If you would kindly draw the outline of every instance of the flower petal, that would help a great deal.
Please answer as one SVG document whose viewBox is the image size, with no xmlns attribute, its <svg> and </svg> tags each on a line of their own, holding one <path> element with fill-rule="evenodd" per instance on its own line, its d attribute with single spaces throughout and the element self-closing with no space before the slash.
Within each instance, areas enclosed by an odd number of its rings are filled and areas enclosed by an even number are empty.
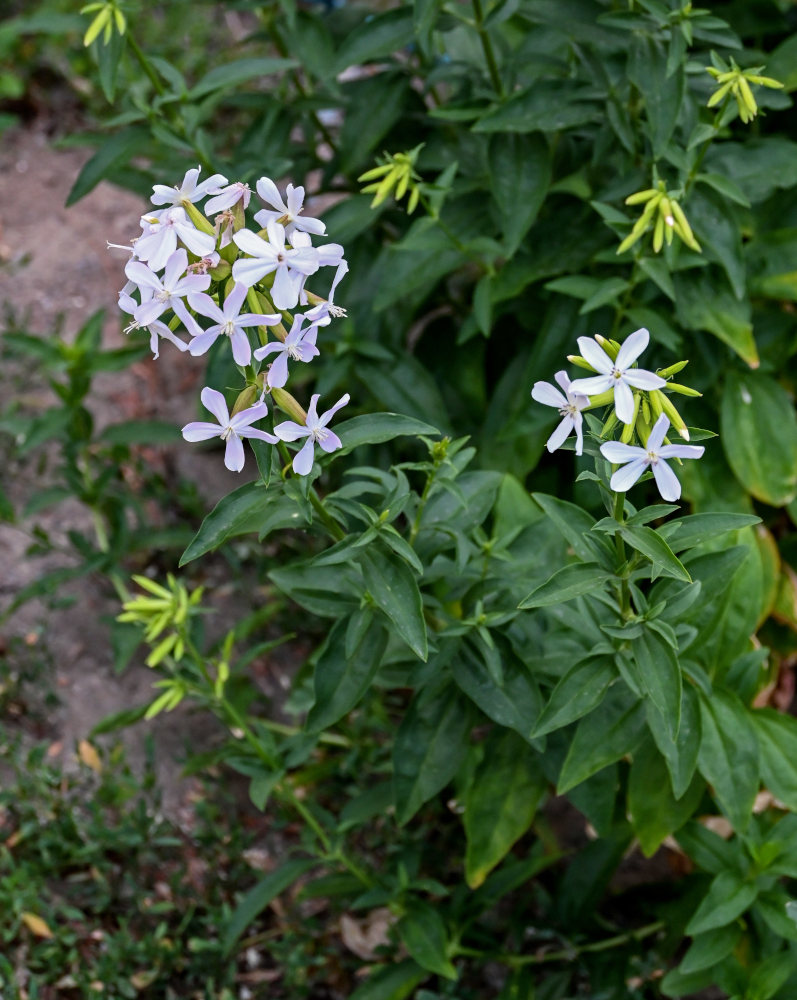
<svg viewBox="0 0 797 1000">
<path fill-rule="evenodd" d="M 271 179 L 266 177 L 262 177 L 257 181 L 256 188 L 258 194 L 262 200 L 276 209 L 282 214 L 287 214 L 288 208 L 280 195 L 275 183 Z"/>
<path fill-rule="evenodd" d="M 640 447 L 630 445 L 617 441 L 607 441 L 600 446 L 601 455 L 614 465 L 645 458 L 647 454 L 646 450 Z"/>
<path fill-rule="evenodd" d="M 232 433 L 227 440 L 225 455 L 225 466 L 231 471 L 240 472 L 244 466 L 245 460 L 245 454 L 242 440 L 236 433 Z"/>
<path fill-rule="evenodd" d="M 619 420 L 626 424 L 630 424 L 633 420 L 634 414 L 634 402 L 632 390 L 623 379 L 615 380 L 615 391 L 614 395 L 615 409 L 616 414 Z"/>
<path fill-rule="evenodd" d="M 599 375 L 593 377 L 577 379 L 570 383 L 570 392 L 586 395 L 596 395 L 614 387 L 617 380 L 610 375 Z"/>
<path fill-rule="evenodd" d="M 547 450 L 552 453 L 562 445 L 572 430 L 574 425 L 572 418 L 568 413 L 560 422 L 549 438 L 546 444 Z"/>
<path fill-rule="evenodd" d="M 330 407 L 326 412 L 321 414 L 318 424 L 319 427 L 325 427 L 341 407 L 346 405 L 351 398 L 347 392 L 342 395 L 335 405 Z"/>
<path fill-rule="evenodd" d="M 237 413 L 230 419 L 230 424 L 237 433 L 242 433 L 243 428 L 261 419 L 267 415 L 268 411 L 267 405 L 263 400 Z"/>
<path fill-rule="evenodd" d="M 248 290 L 248 286 L 242 283 L 236 283 L 224 302 L 223 312 L 226 318 L 233 318 L 237 317 L 247 295 Z"/>
<path fill-rule="evenodd" d="M 648 330 L 644 328 L 640 328 L 626 338 L 619 351 L 615 364 L 618 369 L 623 371 L 630 367 L 639 356 L 646 348 L 649 342 L 649 334 Z"/>
<path fill-rule="evenodd" d="M 292 421 L 284 421 L 274 427 L 274 433 L 279 439 L 287 442 L 291 442 L 310 434 L 310 430 L 305 426 Z"/>
<path fill-rule="evenodd" d="M 675 474 L 663 459 L 658 459 L 660 460 L 652 464 L 652 469 L 655 480 L 660 493 L 664 500 L 670 502 L 678 500 L 681 495 L 681 485 Z"/>
<path fill-rule="evenodd" d="M 291 273 L 288 267 L 282 265 L 276 268 L 274 283 L 271 290 L 272 301 L 277 309 L 284 310 L 291 310 L 297 305 L 299 294 L 299 286 L 301 279 L 301 273 Z"/>
<path fill-rule="evenodd" d="M 260 429 L 247 426 L 239 429 L 238 432 L 242 438 L 255 438 L 270 444 L 276 444 L 280 441 L 276 436 Z"/>
<path fill-rule="evenodd" d="M 179 248 L 171 255 L 166 262 L 165 270 L 163 280 L 164 288 L 173 289 L 179 279 L 186 271 L 188 264 L 187 252 L 183 249 Z"/>
<path fill-rule="evenodd" d="M 294 472 L 298 475 L 308 475 L 312 469 L 314 458 L 314 442 L 312 437 L 308 437 L 307 441 L 294 457 L 292 465 Z"/>
<path fill-rule="evenodd" d="M 234 361 L 238 365 L 245 366 L 251 363 L 251 346 L 247 336 L 244 331 L 236 327 L 230 337 Z"/>
<path fill-rule="evenodd" d="M 191 422 L 182 428 L 182 435 L 184 439 L 190 442 L 202 441 L 221 436 L 222 429 L 218 424 L 214 424 L 207 422 Z"/>
<path fill-rule="evenodd" d="M 548 382 L 539 381 L 534 384 L 531 392 L 531 396 L 535 401 L 544 405 L 555 407 L 558 409 L 567 405 L 567 398 Z"/>
<path fill-rule="evenodd" d="M 674 444 L 661 447 L 658 451 L 659 456 L 666 459 L 677 457 L 678 458 L 697 459 L 703 456 L 705 450 L 703 446 L 685 445 Z"/>
<path fill-rule="evenodd" d="M 266 344 L 258 348 L 253 352 L 254 356 L 257 360 L 262 360 L 271 353 L 284 351 L 284 345 L 278 341 L 271 341 Z"/>
<path fill-rule="evenodd" d="M 232 270 L 232 275 L 235 281 L 243 283 L 247 287 L 253 286 L 267 274 L 273 271 L 277 266 L 276 262 L 261 257 L 252 257 L 235 260 Z"/>
<path fill-rule="evenodd" d="M 583 452 L 583 418 L 581 413 L 577 412 L 574 416 L 574 422 L 576 433 L 576 447 L 575 452 L 577 456 L 581 456 Z"/>
<path fill-rule="evenodd" d="M 201 315 L 214 320 L 216 324 L 224 325 L 225 320 L 225 316 L 210 296 L 203 292 L 198 292 L 191 289 L 187 294 L 187 299 L 190 306 Z"/>
<path fill-rule="evenodd" d="M 226 402 L 221 392 L 210 387 L 204 387 L 200 395 L 203 406 L 215 416 L 224 429 L 229 425 L 229 414 Z"/>
<path fill-rule="evenodd" d="M 661 413 L 653 427 L 648 437 L 646 444 L 646 450 L 658 453 L 668 430 L 670 425 L 670 421 L 666 414 Z"/>
<path fill-rule="evenodd" d="M 610 481 L 610 489 L 620 492 L 625 492 L 633 486 L 644 472 L 648 464 L 645 459 L 638 459 L 631 462 L 615 472 Z"/>
<path fill-rule="evenodd" d="M 267 375 L 267 383 L 270 388 L 281 388 L 286 384 L 288 376 L 288 363 L 286 351 L 282 351 L 275 359 L 271 365 Z"/>
<path fill-rule="evenodd" d="M 234 234 L 233 240 L 238 247 L 244 252 L 252 256 L 267 259 L 276 262 L 276 253 L 274 247 L 260 237 L 248 230 L 242 229 Z"/>
<path fill-rule="evenodd" d="M 218 337 L 220 330 L 219 326 L 215 326 L 204 333 L 197 336 L 192 339 L 188 347 L 189 352 L 193 357 L 197 357 L 206 353 Z"/>
<path fill-rule="evenodd" d="M 615 364 L 608 355 L 593 338 L 583 337 L 579 337 L 577 341 L 581 355 L 597 372 L 607 375 L 614 369 Z"/>
<path fill-rule="evenodd" d="M 328 430 L 325 436 L 318 441 L 319 445 L 324 452 L 330 453 L 342 447 L 342 443 L 339 437 L 332 431 Z"/>
<path fill-rule="evenodd" d="M 628 384 L 637 388 L 649 390 L 661 388 L 666 384 L 666 380 L 655 374 L 647 370 L 631 368 L 625 371 L 623 377 Z"/>
</svg>

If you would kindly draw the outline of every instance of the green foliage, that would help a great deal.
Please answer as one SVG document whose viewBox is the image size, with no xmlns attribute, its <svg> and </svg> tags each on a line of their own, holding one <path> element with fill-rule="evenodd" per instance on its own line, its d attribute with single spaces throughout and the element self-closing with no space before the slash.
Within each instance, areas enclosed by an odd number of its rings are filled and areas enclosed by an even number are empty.
<svg viewBox="0 0 797 1000">
<path fill-rule="evenodd" d="M 419 0 L 385 9 L 306 10 L 290 4 L 243 3 L 257 18 L 241 52 L 204 71 L 171 65 L 157 43 L 140 46 L 141 13 L 94 43 L 101 88 L 115 107 L 70 195 L 75 201 L 106 176 L 142 193 L 196 163 L 243 181 L 288 174 L 336 197 L 325 217 L 331 236 L 348 243 L 347 319 L 322 334 L 321 386 L 353 392 L 362 413 L 339 426 L 344 447 L 300 480 L 278 461 L 259 461 L 259 477 L 218 502 L 183 552 L 182 565 L 248 537 L 257 569 L 292 605 L 293 620 L 326 619 L 323 638 L 297 674 L 283 721 L 248 681 L 252 629 L 239 622 L 219 641 L 206 639 L 199 615 L 174 620 L 174 648 L 155 651 L 161 691 L 145 711 L 153 715 L 185 697 L 219 717 L 237 739 L 215 758 L 249 778 L 252 803 L 298 817 L 301 832 L 290 858 L 241 898 L 222 932 L 230 955 L 262 909 L 318 867 L 316 894 L 355 914 L 386 910 L 386 931 L 352 997 L 534 997 L 683 997 L 712 985 L 740 1000 L 784 1000 L 794 992 L 794 816 L 797 774 L 793 717 L 764 706 L 794 647 L 794 508 L 797 435 L 792 398 L 797 211 L 791 100 L 794 17 L 789 4 L 717 5 L 717 11 L 655 0 L 451 4 Z M 555 462 L 545 452 L 551 421 L 528 401 L 529 386 L 571 360 L 578 336 L 602 330 L 613 357 L 633 325 L 652 331 L 652 367 L 667 374 L 666 392 L 639 394 L 623 439 L 644 445 L 660 410 L 684 438 L 707 443 L 705 459 L 674 468 L 695 511 L 646 501 L 649 475 L 629 498 L 610 489 L 611 467 L 596 447 L 615 419 L 585 412 L 585 454 Z M 55 439 L 84 458 L 134 446 L 135 430 L 92 436 L 85 367 L 99 357 L 97 323 L 58 352 L 60 406 L 13 429 L 29 449 Z M 677 842 L 692 870 L 640 893 L 625 887 L 623 857 L 634 843 L 648 856 Z M 106 512 L 118 533 L 82 547 L 86 567 L 108 573 L 128 551 L 126 518 Z M 690 359 L 689 384 L 673 383 L 675 352 Z M 16 333 L 14 348 L 44 359 L 42 343 Z M 81 499 L 103 513 L 105 501 L 92 485 Z M 760 73 L 770 54 L 785 87 Z"/>
</svg>

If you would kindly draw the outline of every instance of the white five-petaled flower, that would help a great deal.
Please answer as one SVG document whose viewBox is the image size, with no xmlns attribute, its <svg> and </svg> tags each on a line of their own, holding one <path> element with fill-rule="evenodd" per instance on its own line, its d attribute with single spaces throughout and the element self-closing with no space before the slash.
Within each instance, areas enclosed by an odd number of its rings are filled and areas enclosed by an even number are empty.
<svg viewBox="0 0 797 1000">
<path fill-rule="evenodd" d="M 211 255 L 215 249 L 215 237 L 196 228 L 190 220 L 182 207 L 176 207 L 142 216 L 141 221 L 144 232 L 135 242 L 135 253 L 140 260 L 147 261 L 154 271 L 159 271 L 164 267 L 167 259 L 176 250 L 178 237 L 192 253 L 201 258 Z"/>
<path fill-rule="evenodd" d="M 348 271 L 348 263 L 343 259 L 338 266 L 333 280 L 328 299 L 321 302 L 306 312 L 304 316 L 317 326 L 326 326 L 330 324 L 332 318 L 346 316 L 346 310 L 334 304 L 334 296 L 337 285 Z"/>
<path fill-rule="evenodd" d="M 215 214 L 231 208 L 236 202 L 241 201 L 244 210 L 248 207 L 251 197 L 251 191 L 247 183 L 235 182 L 224 187 L 220 187 L 209 192 L 213 195 L 205 204 L 204 209 L 205 214 L 209 217 Z"/>
<path fill-rule="evenodd" d="M 206 387 L 202 390 L 200 398 L 203 404 L 218 420 L 218 424 L 199 421 L 189 423 L 182 428 L 182 434 L 185 440 L 195 442 L 219 437 L 226 442 L 225 465 L 230 471 L 240 472 L 244 465 L 245 457 L 242 438 L 256 438 L 275 445 L 278 439 L 268 432 L 251 427 L 252 423 L 263 418 L 267 412 L 266 402 L 261 401 L 231 417 L 224 397 L 219 391 Z"/>
<path fill-rule="evenodd" d="M 227 178 L 220 174 L 214 174 L 200 183 L 196 183 L 202 168 L 198 167 L 187 171 L 180 186 L 169 187 L 165 185 L 157 184 L 153 186 L 153 194 L 150 201 L 156 205 L 172 205 L 177 206 L 186 201 L 194 203 L 210 193 L 217 193 L 221 186 L 227 184 Z"/>
<path fill-rule="evenodd" d="M 320 352 L 316 346 L 317 326 L 311 326 L 303 331 L 304 316 L 300 314 L 295 317 L 292 327 L 284 342 L 272 341 L 254 351 L 254 357 L 260 361 L 274 352 L 278 355 L 271 365 L 266 378 L 268 388 L 282 388 L 286 383 L 288 376 L 288 358 L 307 363 Z"/>
<path fill-rule="evenodd" d="M 535 383 L 531 392 L 532 399 L 544 405 L 556 407 L 563 418 L 549 438 L 546 445 L 549 452 L 553 452 L 562 445 L 574 428 L 576 432 L 576 454 L 580 456 L 583 450 L 583 418 L 580 411 L 589 405 L 589 399 L 586 395 L 573 392 L 571 381 L 565 371 L 559 371 L 553 376 L 563 391 L 561 392 L 548 382 L 540 381 Z"/>
<path fill-rule="evenodd" d="M 663 387 L 667 381 L 654 373 L 641 369 L 631 367 L 649 343 L 648 329 L 641 328 L 630 335 L 622 345 L 616 359 L 612 359 L 594 339 L 586 337 L 578 337 L 578 343 L 581 355 L 599 374 L 593 377 L 576 379 L 570 385 L 571 391 L 591 396 L 613 389 L 616 415 L 625 425 L 633 422 L 634 406 L 632 387 L 647 390 L 651 390 Z"/>
<path fill-rule="evenodd" d="M 678 500 L 681 494 L 680 482 L 665 460 L 672 458 L 698 459 L 704 454 L 704 446 L 662 444 L 671 423 L 665 414 L 661 414 L 652 429 L 644 448 L 613 441 L 602 444 L 599 450 L 610 463 L 624 465 L 613 474 L 610 483 L 612 489 L 619 492 L 626 492 L 649 467 L 652 471 L 659 491 L 664 500 L 670 502 Z"/>
<path fill-rule="evenodd" d="M 236 260 L 232 269 L 233 278 L 249 287 L 261 280 L 266 274 L 275 273 L 271 294 L 274 305 L 281 310 L 293 309 L 297 305 L 302 287 L 307 276 L 316 272 L 320 266 L 318 250 L 311 247 L 287 248 L 285 244 L 285 228 L 277 222 L 269 222 L 267 226 L 269 242 L 247 230 L 242 230 L 234 234 L 233 239 L 237 246 L 251 256 Z"/>
<path fill-rule="evenodd" d="M 164 323 L 156 319 L 151 322 L 148 327 L 150 335 L 150 347 L 153 353 L 153 359 L 157 359 L 159 355 L 159 337 L 168 340 L 176 346 L 182 353 L 189 347 L 173 333 Z M 140 306 L 129 294 L 127 286 L 119 294 L 118 301 L 119 309 L 133 316 Z M 145 286 L 139 290 L 143 302 L 151 298 L 153 291 Z M 124 334 L 128 334 L 132 331 L 143 327 L 134 319 L 124 330 Z M 135 287 L 134 282 L 127 282 L 131 287 Z"/>
<path fill-rule="evenodd" d="M 314 394 L 307 412 L 305 426 L 292 421 L 284 421 L 274 427 L 274 432 L 282 441 L 294 441 L 302 437 L 307 437 L 307 441 L 295 455 L 292 463 L 293 471 L 298 475 L 307 475 L 312 470 L 314 455 L 314 448 L 316 441 L 324 452 L 330 453 L 340 448 L 342 443 L 337 435 L 328 429 L 327 425 L 336 411 L 348 403 L 350 398 L 348 393 L 338 400 L 336 404 L 319 417 L 317 413 L 317 405 L 320 395 Z"/>
<path fill-rule="evenodd" d="M 181 248 L 172 253 L 167 260 L 163 277 L 159 278 L 150 267 L 138 261 L 131 261 L 126 265 L 125 274 L 141 288 L 142 302 L 133 314 L 137 323 L 140 327 L 148 326 L 170 307 L 176 313 L 192 335 L 198 335 L 203 332 L 186 308 L 182 297 L 191 292 L 200 292 L 208 288 L 211 280 L 209 274 L 185 274 L 187 263 L 187 252 Z"/>
<path fill-rule="evenodd" d="M 214 325 L 195 336 L 189 346 L 189 350 L 192 356 L 199 356 L 205 353 L 221 334 L 229 337 L 235 362 L 239 365 L 248 365 L 251 360 L 251 347 L 244 328 L 254 326 L 266 326 L 278 324 L 281 320 L 280 314 L 239 314 L 249 289 L 243 284 L 237 283 L 224 301 L 223 306 L 219 307 L 210 296 L 202 292 L 188 292 L 188 302 L 195 311 L 215 321 Z"/>
<path fill-rule="evenodd" d="M 301 215 L 305 192 L 302 186 L 295 187 L 291 184 L 287 184 L 285 201 L 281 196 L 275 183 L 266 176 L 257 181 L 256 189 L 259 196 L 272 209 L 263 209 L 256 213 L 254 218 L 263 228 L 267 228 L 268 223 L 274 221 L 285 226 L 289 240 L 297 230 L 318 235 L 325 234 L 325 225 L 321 220 Z"/>
</svg>

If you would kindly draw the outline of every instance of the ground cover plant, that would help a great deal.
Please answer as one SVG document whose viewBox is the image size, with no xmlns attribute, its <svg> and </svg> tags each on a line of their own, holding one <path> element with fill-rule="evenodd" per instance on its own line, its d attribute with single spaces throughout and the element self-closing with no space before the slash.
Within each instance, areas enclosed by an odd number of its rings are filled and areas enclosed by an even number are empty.
<svg viewBox="0 0 797 1000">
<path fill-rule="evenodd" d="M 478 1 L 322 11 L 238 3 L 250 20 L 243 53 L 191 80 L 135 40 L 143 13 L 111 3 L 89 5 L 86 40 L 114 113 L 72 192 L 76 199 L 107 175 L 147 195 L 152 207 L 108 236 L 128 255 L 120 301 L 131 340 L 150 346 L 160 365 L 180 350 L 206 366 L 201 408 L 185 415 L 185 448 L 221 438 L 218 460 L 243 481 L 206 516 L 171 576 L 136 575 L 119 620 L 143 636 L 158 677 L 156 697 L 106 727 L 190 703 L 220 717 L 234 737 L 208 756 L 247 777 L 254 805 L 295 815 L 303 833 L 281 864 L 243 896 L 222 931 L 224 953 L 233 956 L 257 919 L 291 886 L 332 902 L 340 918 L 380 932 L 359 950 L 367 975 L 347 978 L 322 963 L 306 994 L 375 997 L 688 997 L 707 989 L 745 1000 L 785 999 L 795 994 L 797 725 L 790 709 L 796 608 L 797 421 L 793 400 L 797 145 L 791 138 L 797 24 L 793 5 L 522 0 L 485 7 Z M 191 580 L 199 560 L 246 539 L 251 564 L 297 607 L 291 625 L 318 639 L 284 706 L 267 706 L 248 673 L 253 659 L 280 638 L 232 621 L 225 636 L 208 638 L 203 621 L 213 598 Z M 310 185 L 329 206 L 317 217 L 303 203 Z"/>
</svg>

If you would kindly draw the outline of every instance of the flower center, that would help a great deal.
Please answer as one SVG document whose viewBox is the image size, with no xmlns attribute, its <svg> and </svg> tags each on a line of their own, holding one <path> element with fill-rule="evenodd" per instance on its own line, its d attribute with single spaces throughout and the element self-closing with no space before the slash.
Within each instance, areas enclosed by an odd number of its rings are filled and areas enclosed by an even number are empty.
<svg viewBox="0 0 797 1000">
<path fill-rule="evenodd" d="M 617 368 L 613 368 L 611 375 L 615 380 L 619 380 L 623 377 L 623 372 Z"/>
<path fill-rule="evenodd" d="M 324 427 L 317 427 L 312 432 L 312 436 L 315 441 L 320 442 L 326 440 L 329 436 L 330 433 L 328 429 Z"/>
<path fill-rule="evenodd" d="M 229 424 L 222 433 L 221 436 L 221 440 L 226 441 L 232 436 L 235 435 L 235 429 Z"/>
<path fill-rule="evenodd" d="M 224 324 L 221 331 L 222 334 L 228 337 L 231 337 L 235 331 L 235 324 L 232 319 L 228 319 Z"/>
<path fill-rule="evenodd" d="M 293 360 L 301 360 L 301 355 L 298 344 L 294 344 L 287 347 L 287 352 L 289 357 Z"/>
<path fill-rule="evenodd" d="M 573 403 L 569 403 L 559 408 L 559 412 L 561 416 L 565 417 L 566 416 L 574 417 L 578 411 L 578 409 Z"/>
<path fill-rule="evenodd" d="M 171 292 L 167 289 L 161 289 L 155 296 L 156 301 L 163 303 L 168 302 L 171 298 Z"/>
<path fill-rule="evenodd" d="M 654 451 L 648 450 L 646 457 L 647 463 L 653 465 L 657 464 L 659 458 L 658 454 Z"/>
</svg>

